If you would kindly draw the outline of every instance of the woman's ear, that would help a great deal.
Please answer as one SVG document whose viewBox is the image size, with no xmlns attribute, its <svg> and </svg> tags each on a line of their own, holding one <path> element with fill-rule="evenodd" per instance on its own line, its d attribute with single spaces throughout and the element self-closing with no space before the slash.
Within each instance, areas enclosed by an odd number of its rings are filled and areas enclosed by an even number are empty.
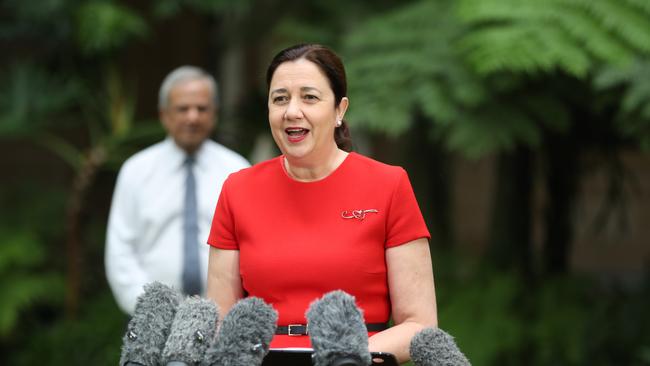
<svg viewBox="0 0 650 366">
<path fill-rule="evenodd" d="M 336 109 L 337 113 L 337 119 L 342 121 L 349 105 L 349 100 L 347 97 L 343 97 L 340 102 Z"/>
</svg>

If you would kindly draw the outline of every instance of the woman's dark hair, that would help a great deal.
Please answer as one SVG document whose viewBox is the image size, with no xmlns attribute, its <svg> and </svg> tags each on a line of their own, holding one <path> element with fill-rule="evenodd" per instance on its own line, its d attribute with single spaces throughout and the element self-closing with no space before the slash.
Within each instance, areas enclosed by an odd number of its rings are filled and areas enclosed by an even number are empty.
<svg viewBox="0 0 650 366">
<path fill-rule="evenodd" d="M 325 74 L 333 91 L 335 98 L 335 105 L 338 106 L 343 98 L 347 95 L 347 84 L 345 70 L 342 62 L 338 55 L 328 48 L 318 44 L 299 44 L 280 51 L 272 60 L 267 70 L 266 76 L 267 88 L 270 87 L 271 80 L 275 71 L 279 65 L 285 62 L 298 60 L 303 58 L 312 62 Z M 341 126 L 335 128 L 334 136 L 337 146 L 341 149 L 348 152 L 352 151 L 352 142 L 349 129 L 345 120 L 342 120 Z"/>
</svg>

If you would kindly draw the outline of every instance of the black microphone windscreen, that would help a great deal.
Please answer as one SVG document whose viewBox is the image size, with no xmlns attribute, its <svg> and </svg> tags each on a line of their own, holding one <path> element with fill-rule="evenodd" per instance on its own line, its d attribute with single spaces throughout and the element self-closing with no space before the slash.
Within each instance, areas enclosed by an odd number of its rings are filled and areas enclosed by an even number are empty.
<svg viewBox="0 0 650 366">
<path fill-rule="evenodd" d="M 410 342 L 410 355 L 413 362 L 416 366 L 471 366 L 470 362 L 460 350 L 454 341 L 452 336 L 438 328 L 425 328 L 417 333 Z"/>
<path fill-rule="evenodd" d="M 147 366 L 159 365 L 161 361 L 162 351 L 169 334 L 172 323 L 182 296 L 175 290 L 159 282 L 154 282 L 144 286 L 144 292 L 137 299 L 134 314 L 128 324 L 127 331 L 123 338 L 123 343 L 119 365 L 136 364 Z"/>
<path fill-rule="evenodd" d="M 216 304 L 210 300 L 198 297 L 187 297 L 179 306 L 172 324 L 170 333 L 162 353 L 162 364 L 166 365 L 172 362 L 192 365 L 197 364 L 203 360 L 207 350 L 212 344 L 216 338 L 218 317 L 218 312 Z"/>
<path fill-rule="evenodd" d="M 269 345 L 274 335 L 277 325 L 278 314 L 272 307 L 259 298 L 255 297 L 248 297 L 237 302 L 224 317 L 220 326 L 215 344 L 208 351 L 205 358 L 208 365 L 221 366 L 252 366 L 261 365 L 263 360 L 269 349 Z"/>
<path fill-rule="evenodd" d="M 329 366 L 337 364 L 346 365 L 371 365 L 371 357 L 368 347 L 368 337 L 367 330 L 361 310 L 356 306 L 355 298 L 341 290 L 337 290 L 329 293 L 311 304 L 306 314 L 308 322 L 308 331 L 314 351 L 313 356 L 314 366 Z"/>
</svg>

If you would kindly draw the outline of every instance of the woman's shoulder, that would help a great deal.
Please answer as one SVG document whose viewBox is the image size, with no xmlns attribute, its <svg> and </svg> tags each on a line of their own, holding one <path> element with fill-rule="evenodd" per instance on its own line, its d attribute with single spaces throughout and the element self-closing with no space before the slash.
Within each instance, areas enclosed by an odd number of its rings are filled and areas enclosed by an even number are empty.
<svg viewBox="0 0 650 366">
<path fill-rule="evenodd" d="M 374 159 L 365 155 L 353 152 L 350 155 L 352 166 L 355 171 L 362 172 L 365 174 L 380 175 L 383 177 L 398 177 L 405 174 L 405 170 L 400 166 L 388 164 Z"/>
<path fill-rule="evenodd" d="M 232 184 L 242 185 L 255 184 L 263 180 L 269 179 L 281 173 L 280 156 L 279 156 L 255 164 L 249 167 L 230 174 L 227 180 Z"/>
</svg>

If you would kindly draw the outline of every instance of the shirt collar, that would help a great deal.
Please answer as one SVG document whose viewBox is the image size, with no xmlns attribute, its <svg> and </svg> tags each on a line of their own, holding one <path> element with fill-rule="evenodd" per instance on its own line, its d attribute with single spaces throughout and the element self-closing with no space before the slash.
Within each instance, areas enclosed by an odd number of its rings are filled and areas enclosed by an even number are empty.
<svg viewBox="0 0 650 366">
<path fill-rule="evenodd" d="M 168 152 L 169 158 L 170 166 L 178 168 L 183 167 L 188 154 L 181 148 L 177 145 L 171 136 L 167 136 L 164 142 L 166 146 L 167 154 Z M 195 162 L 195 166 L 200 167 L 205 164 L 205 140 L 195 153 L 194 156 Z"/>
</svg>

